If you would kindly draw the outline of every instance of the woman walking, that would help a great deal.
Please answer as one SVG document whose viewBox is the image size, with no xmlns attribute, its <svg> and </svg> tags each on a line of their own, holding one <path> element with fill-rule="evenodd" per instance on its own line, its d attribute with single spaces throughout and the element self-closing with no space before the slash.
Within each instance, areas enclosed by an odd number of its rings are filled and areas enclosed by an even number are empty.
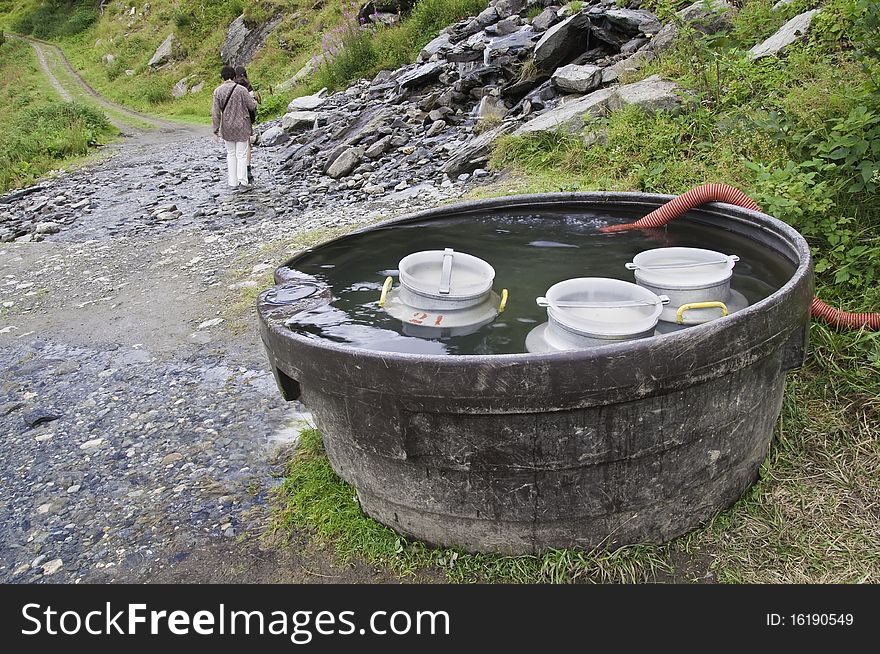
<svg viewBox="0 0 880 654">
<path fill-rule="evenodd" d="M 227 154 L 228 184 L 230 188 L 241 186 L 248 187 L 247 158 L 252 132 L 250 112 L 255 110 L 256 102 L 249 92 L 242 86 L 235 82 L 235 70 L 229 66 L 224 66 L 221 70 L 221 77 L 224 82 L 213 91 L 212 124 L 214 136 L 220 136 L 225 142 Z"/>
<path fill-rule="evenodd" d="M 259 104 L 260 98 L 254 90 L 249 80 L 246 69 L 240 65 L 235 67 L 235 71 L 236 75 L 235 79 L 236 83 L 247 89 L 251 96 Z M 249 140 L 247 156 L 247 175 L 249 183 L 253 183 L 253 178 L 251 164 L 252 149 L 256 139 L 253 133 Z M 250 120 L 253 125 L 256 121 L 256 110 L 250 111 Z"/>
</svg>

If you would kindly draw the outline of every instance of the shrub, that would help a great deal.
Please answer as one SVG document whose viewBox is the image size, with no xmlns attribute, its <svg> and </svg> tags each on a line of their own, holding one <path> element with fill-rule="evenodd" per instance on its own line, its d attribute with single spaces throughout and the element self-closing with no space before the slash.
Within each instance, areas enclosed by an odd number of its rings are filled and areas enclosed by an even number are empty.
<svg viewBox="0 0 880 654">
<path fill-rule="evenodd" d="M 166 81 L 161 78 L 157 78 L 145 84 L 142 92 L 145 99 L 150 105 L 157 105 L 167 103 L 172 100 L 171 91 Z"/>
<path fill-rule="evenodd" d="M 110 127 L 106 117 L 95 109 L 73 102 L 56 102 L 25 110 L 13 123 L 8 135 L 0 144 L 0 190 L 29 182 L 61 159 L 83 155 L 100 142 L 102 136 L 108 133 Z"/>
<path fill-rule="evenodd" d="M 29 7 L 14 21 L 13 26 L 14 30 L 24 34 L 31 34 L 38 38 L 50 39 L 65 36 L 72 36 L 85 30 L 98 20 L 100 16 L 97 3 L 87 0 L 73 0 L 69 2 L 58 0 L 49 0 Z"/>
<path fill-rule="evenodd" d="M 372 25 L 359 25 L 357 17 L 357 4 L 353 2 L 342 6 L 343 19 L 339 26 L 325 36 L 322 47 L 326 62 L 320 68 L 316 76 L 319 86 L 337 89 L 360 77 L 373 77 L 379 70 L 395 68 L 412 62 L 422 47 L 438 35 L 440 30 L 468 16 L 476 15 L 486 7 L 486 0 L 418 0 L 408 18 L 399 25 L 390 29 Z"/>
</svg>

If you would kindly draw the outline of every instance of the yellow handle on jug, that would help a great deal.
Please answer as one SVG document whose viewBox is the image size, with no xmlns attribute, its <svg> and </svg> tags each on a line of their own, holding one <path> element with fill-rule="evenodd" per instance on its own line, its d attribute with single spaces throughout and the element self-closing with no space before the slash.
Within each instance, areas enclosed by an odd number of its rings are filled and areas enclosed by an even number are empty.
<svg viewBox="0 0 880 654">
<path fill-rule="evenodd" d="M 722 317 L 729 315 L 728 307 L 723 303 L 719 301 L 709 301 L 707 302 L 703 302 L 687 303 L 680 306 L 677 311 L 676 316 L 676 320 L 678 324 L 683 324 L 683 319 L 685 311 L 693 309 L 712 308 L 720 308 L 722 313 Z"/>
<path fill-rule="evenodd" d="M 498 309 L 499 314 L 505 310 L 508 299 L 508 290 L 503 288 L 501 295 L 500 303 Z"/>
<path fill-rule="evenodd" d="M 384 307 L 386 302 L 387 296 L 393 284 L 393 278 L 389 275 L 384 282 L 378 304 L 379 307 Z"/>
</svg>

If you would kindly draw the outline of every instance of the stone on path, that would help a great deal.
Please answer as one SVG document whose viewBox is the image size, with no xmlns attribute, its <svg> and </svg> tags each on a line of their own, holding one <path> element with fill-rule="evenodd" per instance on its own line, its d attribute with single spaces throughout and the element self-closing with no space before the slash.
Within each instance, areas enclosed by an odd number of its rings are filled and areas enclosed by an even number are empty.
<svg viewBox="0 0 880 654">
<path fill-rule="evenodd" d="M 360 162 L 363 155 L 363 149 L 358 147 L 349 147 L 340 154 L 336 158 L 327 170 L 327 175 L 335 179 L 346 176 L 351 173 Z"/>
</svg>

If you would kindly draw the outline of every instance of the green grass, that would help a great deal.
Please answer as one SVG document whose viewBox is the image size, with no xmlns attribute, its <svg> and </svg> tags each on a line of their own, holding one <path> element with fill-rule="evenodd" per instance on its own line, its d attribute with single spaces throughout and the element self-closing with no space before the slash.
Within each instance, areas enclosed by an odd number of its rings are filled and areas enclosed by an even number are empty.
<svg viewBox="0 0 880 654">
<path fill-rule="evenodd" d="M 62 102 L 40 71 L 32 48 L 26 43 L 16 40 L 7 40 L 0 48 L 0 99 L 6 109 L 0 116 L 0 129 L 6 134 L 0 144 L 0 191 L 27 185 L 48 171 L 79 160 L 93 151 L 96 146 L 108 141 L 115 132 L 101 112 L 78 102 Z"/>
<path fill-rule="evenodd" d="M 671 573 L 671 546 L 630 546 L 611 551 L 588 552 L 576 550 L 556 550 L 540 556 L 473 555 L 451 548 L 432 549 L 419 542 L 406 539 L 362 513 L 353 489 L 334 473 L 324 453 L 320 433 L 314 430 L 304 431 L 295 457 L 287 468 L 285 480 L 276 496 L 281 505 L 275 524 L 275 531 L 306 530 L 316 540 L 331 547 L 342 562 L 356 559 L 387 567 L 400 575 L 441 574 L 450 581 L 463 583 L 482 582 L 555 583 L 572 581 L 633 583 L 652 580 L 657 575 Z"/>
</svg>

